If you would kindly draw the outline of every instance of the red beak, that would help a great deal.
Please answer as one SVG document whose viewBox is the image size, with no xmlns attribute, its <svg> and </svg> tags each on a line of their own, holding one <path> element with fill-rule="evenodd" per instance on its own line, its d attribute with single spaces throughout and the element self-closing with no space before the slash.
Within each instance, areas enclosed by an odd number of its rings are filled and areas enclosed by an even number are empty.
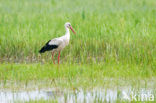
<svg viewBox="0 0 156 103">
<path fill-rule="evenodd" d="M 75 35 L 76 33 L 73 29 L 71 25 L 70 28 Z"/>
</svg>

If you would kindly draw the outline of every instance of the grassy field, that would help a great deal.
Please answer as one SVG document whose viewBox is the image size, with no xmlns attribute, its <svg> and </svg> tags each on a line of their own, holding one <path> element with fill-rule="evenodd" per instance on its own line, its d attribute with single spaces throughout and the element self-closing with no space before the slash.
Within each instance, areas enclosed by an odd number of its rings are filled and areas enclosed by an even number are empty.
<svg viewBox="0 0 156 103">
<path fill-rule="evenodd" d="M 149 87 L 154 88 L 154 85 L 156 81 L 154 79 L 155 75 L 154 68 L 151 66 L 139 65 L 132 64 L 134 65 L 124 64 L 112 64 L 106 63 L 108 64 L 88 65 L 80 65 L 74 64 L 76 65 L 70 65 L 70 66 L 66 64 L 58 66 L 49 64 L 20 64 L 1 64 L 0 67 L 1 74 L 0 75 L 0 79 L 3 87 L 8 88 L 8 84 L 14 86 L 15 86 L 14 89 L 18 89 L 18 88 L 22 87 L 23 84 L 28 86 L 28 89 L 32 88 L 32 82 L 37 83 L 34 87 L 34 89 L 36 85 L 39 85 L 39 87 L 51 87 L 72 88 L 85 88 L 83 89 L 98 87 L 102 88 L 103 87 L 107 88 L 105 87 L 125 86 L 132 85 L 137 87 L 138 88 L 137 86 L 144 87 Z M 10 80 L 12 82 L 7 82 Z M 136 82 L 137 79 L 137 84 Z M 138 84 L 143 84 L 141 85 Z"/>
<path fill-rule="evenodd" d="M 38 52 L 41 47 L 49 40 L 55 37 L 61 36 L 65 34 L 64 26 L 64 22 L 70 21 L 78 35 L 71 34 L 71 38 L 70 45 L 63 51 L 61 55 L 63 62 L 72 63 L 91 63 L 108 62 L 112 61 L 117 62 L 138 63 L 137 64 L 143 63 L 152 64 L 156 59 L 156 46 L 155 48 L 156 41 L 156 37 L 155 35 L 156 31 L 155 26 L 156 28 L 156 4 L 155 0 L 142 0 L 140 1 L 136 0 L 130 1 L 132 0 L 107 0 L 103 1 L 99 0 L 93 1 L 83 0 L 83 4 L 81 0 L 77 0 L 73 2 L 69 0 L 63 0 L 59 1 L 55 0 L 14 0 L 0 0 L 0 21 L 1 19 L 0 28 L 0 61 L 3 62 L 9 61 L 10 62 L 36 62 L 45 61 L 49 62 L 51 58 L 48 53 L 41 56 Z"/>
<path fill-rule="evenodd" d="M 110 87 L 119 86 L 128 86 L 130 85 L 138 88 L 146 87 L 155 89 L 154 85 L 156 84 L 156 21 L 156 0 L 73 0 L 10 0 L 0 0 L 0 89 L 21 89 L 25 87 L 25 84 L 30 90 L 37 87 L 41 88 L 45 87 L 78 88 Z M 77 34 L 75 35 L 71 34 L 70 44 L 62 51 L 61 58 L 61 65 L 53 65 L 51 59 L 51 53 L 39 54 L 38 52 L 43 45 L 49 40 L 55 37 L 61 36 L 65 34 L 64 23 L 68 21 L 71 23 Z M 31 85 L 33 81 L 33 85 Z"/>
</svg>

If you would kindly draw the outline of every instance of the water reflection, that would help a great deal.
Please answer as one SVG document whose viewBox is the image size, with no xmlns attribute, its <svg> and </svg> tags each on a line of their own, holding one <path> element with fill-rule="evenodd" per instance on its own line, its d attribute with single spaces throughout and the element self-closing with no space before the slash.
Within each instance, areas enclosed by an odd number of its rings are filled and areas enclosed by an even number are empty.
<svg viewBox="0 0 156 103">
<path fill-rule="evenodd" d="M 85 103 L 102 102 L 107 102 L 112 103 L 118 100 L 124 100 L 129 101 L 131 100 L 130 95 L 133 91 L 133 93 L 137 91 L 137 94 L 140 90 L 141 91 L 145 93 L 147 92 L 149 95 L 149 93 L 153 93 L 153 90 L 141 89 L 137 90 L 131 89 L 102 89 L 84 90 L 81 89 L 73 91 L 69 90 L 65 90 L 61 91 L 57 90 L 44 90 L 26 91 L 18 91 L 14 92 L 8 91 L 0 91 L 0 103 L 11 103 L 15 101 L 23 101 L 38 100 L 42 99 L 43 100 L 56 100 L 60 103 L 66 103 L 64 102 L 71 103 L 77 102 L 80 103 Z"/>
</svg>

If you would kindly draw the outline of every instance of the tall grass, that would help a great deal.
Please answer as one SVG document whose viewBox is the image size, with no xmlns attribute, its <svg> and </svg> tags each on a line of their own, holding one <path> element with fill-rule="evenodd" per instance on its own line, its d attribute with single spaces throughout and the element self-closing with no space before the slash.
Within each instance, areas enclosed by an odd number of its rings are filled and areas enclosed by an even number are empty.
<svg viewBox="0 0 156 103">
<path fill-rule="evenodd" d="M 0 3 L 0 61 L 3 62 L 9 61 L 18 62 L 24 62 L 28 61 L 32 62 L 41 61 L 50 61 L 50 53 L 46 53 L 41 56 L 38 52 L 41 47 L 49 40 L 55 37 L 62 36 L 65 32 L 64 27 L 64 23 L 68 21 L 72 24 L 74 28 L 77 33 L 76 35 L 71 34 L 71 38 L 70 45 L 62 51 L 61 55 L 63 62 L 74 63 L 72 62 L 85 63 L 89 63 L 110 62 L 110 61 L 131 63 L 146 64 L 154 64 L 156 61 L 156 20 L 156 0 L 73 0 L 75 1 L 67 0 L 11 0 L 1 0 Z"/>
</svg>

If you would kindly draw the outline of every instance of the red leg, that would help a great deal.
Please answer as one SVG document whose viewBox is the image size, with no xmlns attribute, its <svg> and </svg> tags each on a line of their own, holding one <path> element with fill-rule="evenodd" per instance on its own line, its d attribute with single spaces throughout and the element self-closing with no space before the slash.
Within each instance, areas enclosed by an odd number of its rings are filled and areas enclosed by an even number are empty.
<svg viewBox="0 0 156 103">
<path fill-rule="evenodd" d="M 54 52 L 50 53 L 52 54 L 52 60 L 55 65 L 55 62 L 53 58 L 54 56 Z"/>
<path fill-rule="evenodd" d="M 60 56 L 60 52 L 59 50 L 58 59 L 58 65 L 59 63 Z"/>
</svg>

